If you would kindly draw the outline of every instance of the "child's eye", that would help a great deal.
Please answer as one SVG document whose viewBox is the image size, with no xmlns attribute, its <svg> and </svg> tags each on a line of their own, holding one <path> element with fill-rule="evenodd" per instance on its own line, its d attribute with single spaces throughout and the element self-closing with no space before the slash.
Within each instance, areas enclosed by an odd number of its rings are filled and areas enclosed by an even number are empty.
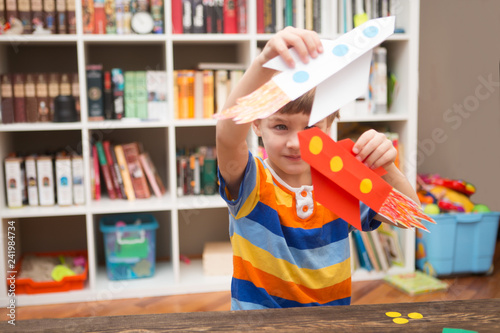
<svg viewBox="0 0 500 333">
<path fill-rule="evenodd" d="M 307 126 L 303 129 L 306 130 L 312 128 L 313 128 L 317 127 L 314 125 L 312 126 Z"/>
<path fill-rule="evenodd" d="M 286 130 L 287 128 L 287 126 L 282 124 L 278 124 L 280 125 L 275 125 L 274 128 L 278 130 Z"/>
</svg>

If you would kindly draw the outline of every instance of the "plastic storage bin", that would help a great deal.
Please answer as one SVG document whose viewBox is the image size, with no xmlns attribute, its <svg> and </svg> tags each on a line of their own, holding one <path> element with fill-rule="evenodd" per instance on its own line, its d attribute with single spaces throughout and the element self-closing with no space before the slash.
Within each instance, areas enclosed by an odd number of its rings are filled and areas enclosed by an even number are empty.
<svg viewBox="0 0 500 333">
<path fill-rule="evenodd" d="M 466 213 L 430 215 L 438 224 L 425 224 L 430 233 L 418 230 L 416 240 L 416 264 L 418 269 L 435 276 L 466 273 L 486 273 L 493 269 L 492 265 L 495 249 L 500 212 L 490 212 L 488 213 Z"/>
<path fill-rule="evenodd" d="M 104 239 L 107 273 L 108 278 L 112 280 L 117 280 L 143 278 L 152 276 L 155 271 L 155 251 L 157 222 L 153 215 L 149 214 L 120 214 L 107 216 L 100 218 L 100 229 L 104 234 Z"/>
<path fill-rule="evenodd" d="M 87 251 L 62 251 L 60 252 L 32 253 L 32 255 L 44 257 L 59 257 L 60 255 L 72 257 L 84 257 L 85 259 L 84 269 L 82 273 L 76 275 L 64 277 L 61 281 L 34 281 L 30 278 L 15 278 L 15 294 L 39 294 L 43 293 L 66 292 L 72 290 L 80 290 L 84 288 L 88 272 Z M 15 271 L 21 273 L 22 262 L 26 256 L 23 257 L 16 266 Z M 7 283 L 8 285 L 7 290 L 9 290 L 11 281 L 9 279 L 10 274 L 7 274 Z"/>
</svg>

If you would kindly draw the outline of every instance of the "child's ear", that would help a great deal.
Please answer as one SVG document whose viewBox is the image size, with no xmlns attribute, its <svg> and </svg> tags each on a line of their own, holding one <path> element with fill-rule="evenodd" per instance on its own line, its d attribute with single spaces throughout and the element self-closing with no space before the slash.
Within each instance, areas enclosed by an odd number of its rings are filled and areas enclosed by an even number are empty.
<svg viewBox="0 0 500 333">
<path fill-rule="evenodd" d="M 260 128 L 261 124 L 261 121 L 262 120 L 258 119 L 252 122 L 252 128 L 255 134 L 259 137 L 261 137 L 261 132 Z"/>
</svg>

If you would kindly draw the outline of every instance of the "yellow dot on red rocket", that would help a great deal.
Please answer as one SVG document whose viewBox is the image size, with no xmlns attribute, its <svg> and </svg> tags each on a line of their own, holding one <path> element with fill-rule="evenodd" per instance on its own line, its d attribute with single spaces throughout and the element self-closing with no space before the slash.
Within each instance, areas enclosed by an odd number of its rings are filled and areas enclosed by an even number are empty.
<svg viewBox="0 0 500 333">
<path fill-rule="evenodd" d="M 367 178 L 366 178 L 362 180 L 360 184 L 360 191 L 365 194 L 371 192 L 373 185 L 371 180 Z"/>
<path fill-rule="evenodd" d="M 334 156 L 330 161 L 330 167 L 333 172 L 337 172 L 343 169 L 343 162 L 342 158 L 338 156 Z"/>
<path fill-rule="evenodd" d="M 322 139 L 318 136 L 315 136 L 311 138 L 309 145 L 309 149 L 312 154 L 316 155 L 320 153 L 322 151 L 323 145 Z"/>
</svg>

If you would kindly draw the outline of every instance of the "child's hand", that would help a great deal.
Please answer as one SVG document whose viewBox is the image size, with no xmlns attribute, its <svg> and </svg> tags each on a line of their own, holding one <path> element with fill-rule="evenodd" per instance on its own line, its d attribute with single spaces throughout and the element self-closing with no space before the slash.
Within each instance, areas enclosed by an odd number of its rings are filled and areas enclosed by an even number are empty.
<svg viewBox="0 0 500 333">
<path fill-rule="evenodd" d="M 381 166 L 386 167 L 393 163 L 397 156 L 397 151 L 390 140 L 382 133 L 380 133 L 372 129 L 365 132 L 360 136 L 353 147 L 353 151 L 356 155 L 356 158 L 372 169 L 375 169 Z"/>
<path fill-rule="evenodd" d="M 321 42 L 317 33 L 313 31 L 295 28 L 289 26 L 275 34 L 266 44 L 263 50 L 259 56 L 259 60 L 262 65 L 276 56 L 280 55 L 287 64 L 292 68 L 296 65 L 288 49 L 294 47 L 303 62 L 308 64 L 309 57 L 316 58 L 318 54 L 323 52 L 323 48 Z"/>
</svg>

